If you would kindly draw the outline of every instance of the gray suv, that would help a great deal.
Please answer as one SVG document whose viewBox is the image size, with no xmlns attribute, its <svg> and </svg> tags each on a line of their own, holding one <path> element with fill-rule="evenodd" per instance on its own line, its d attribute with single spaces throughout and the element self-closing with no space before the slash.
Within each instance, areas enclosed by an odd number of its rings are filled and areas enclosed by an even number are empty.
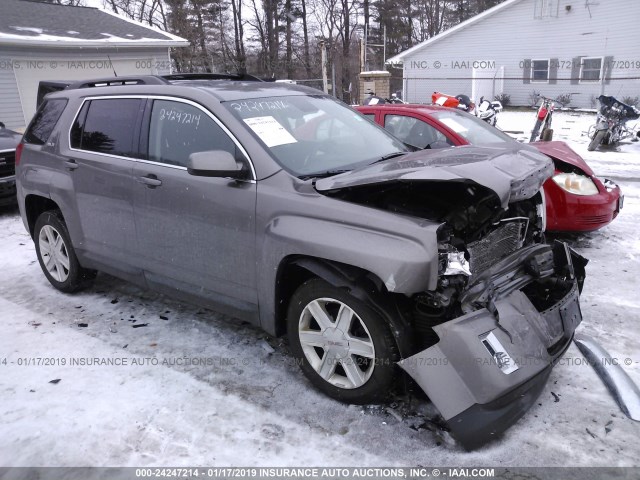
<svg viewBox="0 0 640 480">
<path fill-rule="evenodd" d="M 354 404 L 384 401 L 399 377 L 408 374 L 431 399 L 454 434 L 467 448 L 476 447 L 514 423 L 536 401 L 554 362 L 566 350 L 581 319 L 579 297 L 586 261 L 562 243 L 544 244 L 544 207 L 540 187 L 553 172 L 552 161 L 532 148 L 471 147 L 415 152 L 349 107 L 314 89 L 231 77 L 174 75 L 165 77 L 117 78 L 77 84 L 47 96 L 28 128 L 16 162 L 19 207 L 25 225 L 34 240 L 40 265 L 51 285 L 66 293 L 88 286 L 98 271 L 253 322 L 274 335 L 288 334 L 291 350 L 311 383 L 331 397 Z"/>
</svg>

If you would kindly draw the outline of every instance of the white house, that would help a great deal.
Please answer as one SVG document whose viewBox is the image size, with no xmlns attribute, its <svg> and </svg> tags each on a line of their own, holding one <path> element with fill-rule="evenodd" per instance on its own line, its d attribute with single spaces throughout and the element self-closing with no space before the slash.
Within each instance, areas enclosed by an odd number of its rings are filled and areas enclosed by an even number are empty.
<svg viewBox="0 0 640 480">
<path fill-rule="evenodd" d="M 76 7 L 19 0 L 0 0 L 0 119 L 8 128 L 21 129 L 27 124 L 35 111 L 38 83 L 43 80 L 59 80 L 70 81 L 113 76 L 115 71 L 118 75 L 161 74 L 171 72 L 170 47 L 188 46 L 189 42 L 179 37 L 96 8 Z"/>
<path fill-rule="evenodd" d="M 468 94 L 477 101 L 481 96 L 490 97 L 503 93 L 510 94 L 512 105 L 530 105 L 534 91 L 553 99 L 562 94 L 572 94 L 570 106 L 587 108 L 597 106 L 596 98 L 602 94 L 613 95 L 619 98 L 640 96 L 640 0 L 507 0 L 502 3 L 388 60 L 388 64 L 403 64 L 403 82 L 405 99 L 411 102 L 430 103 L 433 90 L 451 94 Z"/>
</svg>

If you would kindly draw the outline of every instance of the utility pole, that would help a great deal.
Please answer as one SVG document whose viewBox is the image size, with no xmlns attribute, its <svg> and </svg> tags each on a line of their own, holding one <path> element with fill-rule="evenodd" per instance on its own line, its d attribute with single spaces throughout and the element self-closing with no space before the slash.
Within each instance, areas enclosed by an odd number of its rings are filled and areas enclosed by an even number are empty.
<svg viewBox="0 0 640 480">
<path fill-rule="evenodd" d="M 328 94 L 328 85 L 327 64 L 326 45 L 325 40 L 319 41 L 319 45 L 321 52 L 321 66 L 322 70 L 323 90 L 325 94 Z"/>
</svg>

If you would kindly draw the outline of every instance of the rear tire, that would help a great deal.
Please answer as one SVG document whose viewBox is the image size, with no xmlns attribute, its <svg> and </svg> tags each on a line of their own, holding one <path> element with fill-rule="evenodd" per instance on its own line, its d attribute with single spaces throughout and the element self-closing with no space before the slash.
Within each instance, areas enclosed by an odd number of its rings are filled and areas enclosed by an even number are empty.
<svg viewBox="0 0 640 480">
<path fill-rule="evenodd" d="M 399 359 L 396 343 L 386 323 L 374 310 L 365 303 L 349 294 L 346 290 L 335 287 L 318 278 L 303 283 L 291 298 L 288 310 L 288 335 L 292 353 L 296 357 L 303 372 L 315 387 L 327 395 L 337 400 L 354 404 L 365 404 L 378 403 L 386 399 L 396 378 L 397 368 L 395 364 Z"/>
<path fill-rule="evenodd" d="M 587 148 L 588 151 L 594 151 L 602 142 L 607 132 L 606 130 L 598 130 L 595 135 L 589 144 Z"/>
<path fill-rule="evenodd" d="M 34 239 L 38 260 L 45 276 L 56 289 L 66 293 L 72 293 L 85 288 L 91 284 L 97 273 L 95 270 L 86 269 L 80 266 L 67 229 L 61 214 L 58 210 L 43 212 L 36 221 L 34 229 Z"/>
</svg>

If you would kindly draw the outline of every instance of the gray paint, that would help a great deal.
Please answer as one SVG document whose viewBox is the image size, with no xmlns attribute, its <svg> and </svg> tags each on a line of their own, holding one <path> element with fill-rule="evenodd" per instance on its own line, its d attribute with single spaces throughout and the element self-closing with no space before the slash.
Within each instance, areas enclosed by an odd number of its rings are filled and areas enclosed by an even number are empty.
<svg viewBox="0 0 640 480">
<path fill-rule="evenodd" d="M 400 366 L 412 376 L 433 402 L 447 421 L 476 404 L 487 404 L 501 397 L 549 367 L 557 356 L 551 356 L 547 350 L 553 340 L 550 332 L 557 330 L 569 340 L 582 317 L 567 321 L 557 307 L 540 313 L 520 290 L 511 293 L 496 302 L 499 320 L 486 309 L 480 309 L 433 328 L 441 339 L 436 345 L 399 362 Z M 495 335 L 518 368 L 506 375 L 499 367 L 496 360 L 477 338 L 490 332 Z M 563 306 L 578 302 L 578 290 L 575 284 L 573 288 L 560 302 Z M 527 253 L 525 249 L 513 255 L 520 256 Z"/>
<path fill-rule="evenodd" d="M 424 150 L 383 162 L 364 168 L 318 181 L 316 187 L 320 192 L 362 185 L 383 183 L 393 181 L 409 182 L 434 181 L 458 181 L 469 180 L 493 190 L 505 209 L 509 203 L 531 197 L 539 190 L 546 179 L 553 175 L 553 164 L 547 156 L 515 144 L 515 146 L 506 148 L 476 147 L 464 146 L 453 149 Z"/>
<path fill-rule="evenodd" d="M 640 390 L 638 387 L 623 369 L 619 363 L 619 359 L 613 359 L 607 351 L 591 337 L 580 333 L 574 340 L 578 348 L 599 376 L 624 414 L 631 419 L 636 421 L 640 421 Z"/>
<path fill-rule="evenodd" d="M 243 84 L 220 81 L 191 87 L 183 85 L 104 87 L 66 90 L 51 96 L 70 100 L 46 145 L 26 144 L 17 171 L 18 202 L 23 220 L 28 228 L 25 201 L 30 194 L 49 198 L 60 208 L 81 264 L 260 324 L 268 333 L 277 333 L 275 300 L 279 268 L 291 258 L 318 259 L 360 268 L 380 280 L 389 291 L 407 296 L 435 289 L 438 278 L 438 223 L 410 216 L 400 215 L 333 198 L 317 191 L 392 181 L 408 182 L 470 180 L 488 186 L 504 201 L 533 197 L 548 174 L 549 161 L 529 149 L 506 151 L 474 147 L 409 154 L 410 169 L 400 161 L 391 160 L 322 182 L 304 181 L 282 170 L 245 125 L 220 103 L 237 99 L 238 89 L 248 89 L 248 95 L 283 95 L 289 90 L 274 84 Z M 525 259 L 549 246 L 535 245 L 523 248 L 488 270 L 490 278 L 478 277 L 489 292 L 495 293 L 497 315 L 483 308 L 433 328 L 441 340 L 435 345 L 399 363 L 413 376 L 448 420 L 475 404 L 487 404 L 538 374 L 552 362 L 547 350 L 560 330 L 569 339 L 580 320 L 577 283 L 557 304 L 539 313 L 521 291 L 507 290 L 502 277 L 535 281 L 524 268 Z M 251 178 L 244 180 L 191 176 L 184 167 L 71 149 L 69 128 L 86 98 L 109 97 L 170 98 L 196 105 L 230 134 L 250 163 Z M 478 339 L 491 331 L 520 367 L 508 374 L 490 362 L 493 357 Z M 295 87 L 292 93 L 318 95 L 315 90 Z M 505 273 L 503 266 L 513 259 L 518 266 Z M 153 174 L 160 183 L 139 181 Z"/>
</svg>

